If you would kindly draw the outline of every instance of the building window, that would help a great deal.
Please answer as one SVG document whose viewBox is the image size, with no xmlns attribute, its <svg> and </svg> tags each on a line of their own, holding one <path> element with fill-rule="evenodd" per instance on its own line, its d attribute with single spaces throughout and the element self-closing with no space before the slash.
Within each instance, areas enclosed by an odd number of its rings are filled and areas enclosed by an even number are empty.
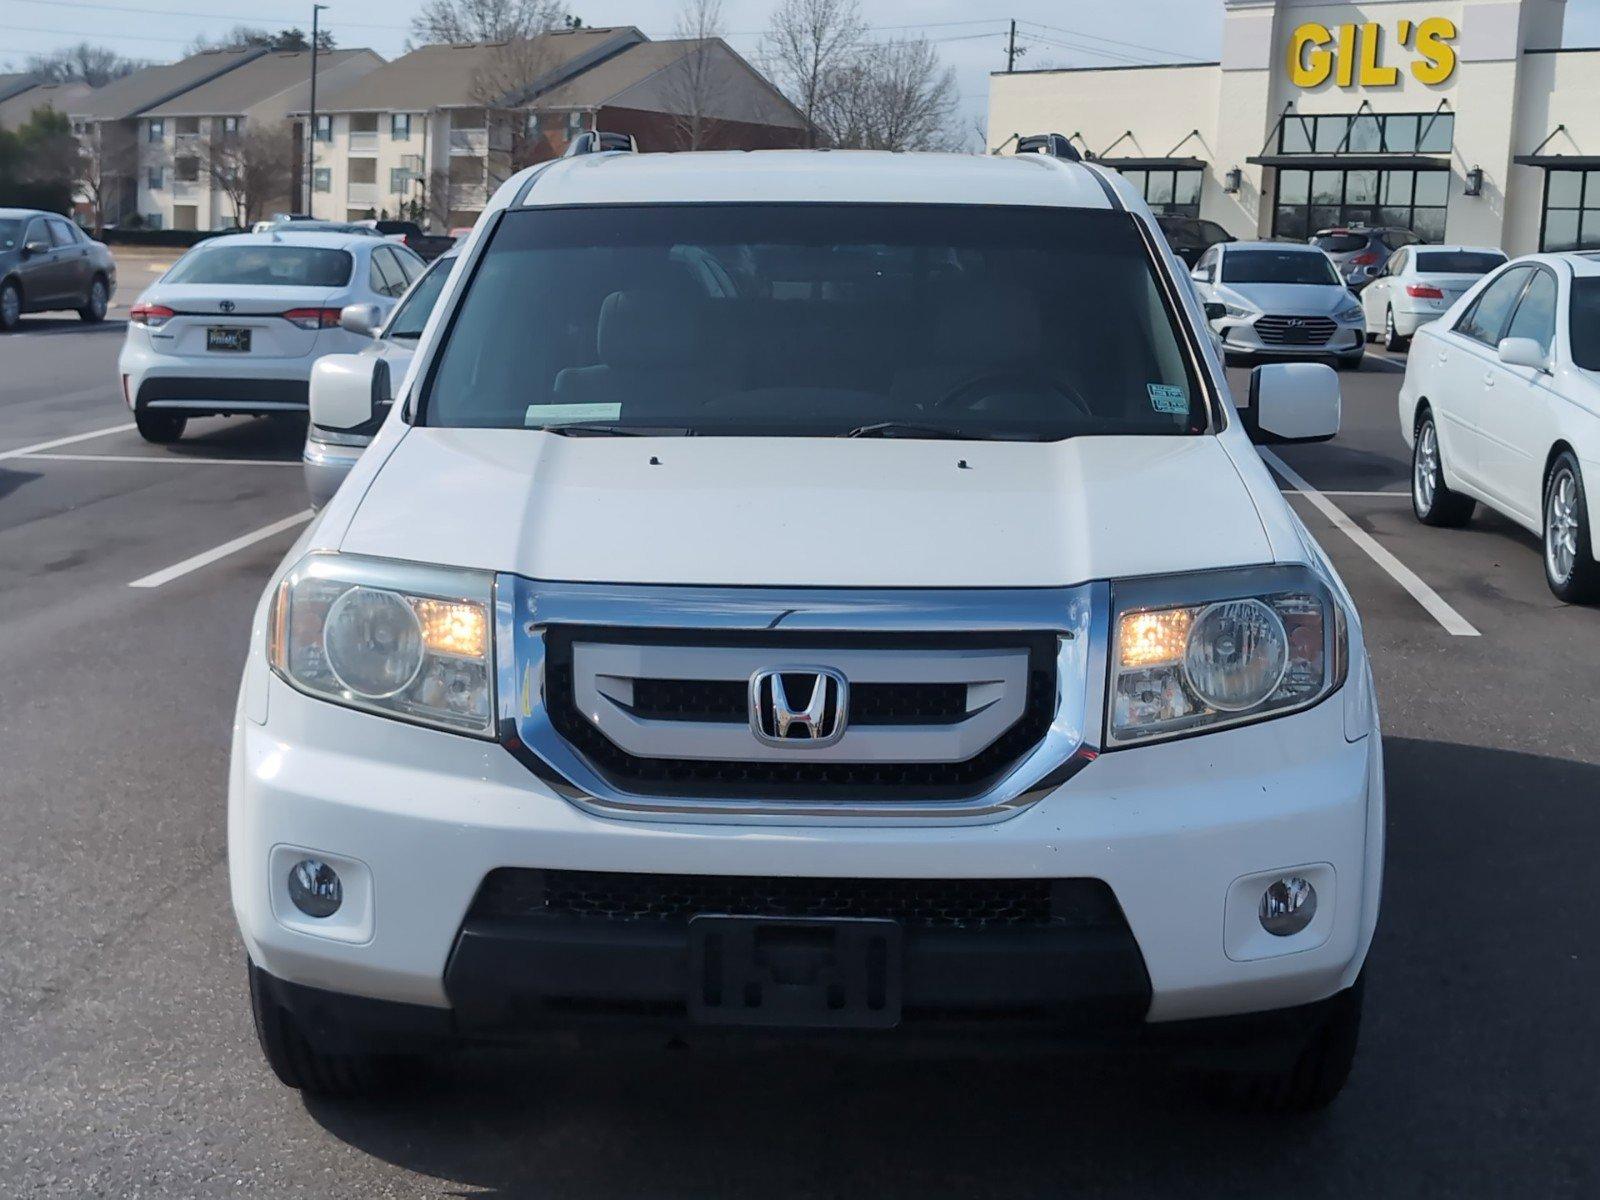
<svg viewBox="0 0 1600 1200">
<path fill-rule="evenodd" d="M 164 186 L 164 172 L 162 166 L 153 166 L 147 169 L 147 187 L 151 190 L 161 190 Z"/>
<path fill-rule="evenodd" d="M 1273 236 L 1303 240 L 1326 228 L 1355 225 L 1395 227 L 1412 230 L 1424 241 L 1438 242 L 1444 239 L 1450 177 L 1448 170 L 1314 170 L 1285 168 L 1278 171 L 1273 226 Z"/>
<path fill-rule="evenodd" d="M 394 141 L 409 141 L 411 134 L 411 115 L 407 113 L 393 113 L 391 117 L 391 136 Z"/>
<path fill-rule="evenodd" d="M 225 135 L 230 135 L 235 134 L 239 131 L 240 123 L 240 118 L 235 116 L 222 117 L 222 130 Z"/>
<path fill-rule="evenodd" d="M 315 125 L 314 140 L 324 142 L 332 142 L 332 116 L 327 114 L 319 114 L 315 119 Z"/>
<path fill-rule="evenodd" d="M 1379 153 L 1449 153 L 1453 146 L 1454 114 L 1449 112 L 1392 114 L 1360 113 L 1350 115 L 1311 115 L 1287 114 L 1280 123 L 1278 152 L 1286 154 Z"/>
<path fill-rule="evenodd" d="M 1199 169 L 1153 170 L 1130 170 L 1121 172 L 1134 188 L 1140 190 L 1155 215 L 1199 216 L 1203 172 Z"/>
<path fill-rule="evenodd" d="M 1600 170 L 1549 170 L 1546 174 L 1544 212 L 1540 249 L 1551 252 L 1584 249 L 1600 249 Z"/>
<path fill-rule="evenodd" d="M 164 120 L 157 118 L 147 121 L 147 143 L 160 143 L 164 137 Z"/>
<path fill-rule="evenodd" d="M 410 180 L 410 173 L 404 168 L 391 168 L 389 172 L 389 193 L 393 195 L 403 195 L 408 191 Z"/>
<path fill-rule="evenodd" d="M 175 172 L 175 181 L 182 183 L 192 183 L 198 181 L 199 175 L 199 159 L 190 155 L 185 157 L 179 157 L 174 160 Z"/>
<path fill-rule="evenodd" d="M 312 173 L 313 181 L 313 190 L 317 192 L 331 192 L 331 168 L 314 168 Z"/>
<path fill-rule="evenodd" d="M 161 230 L 163 227 L 163 215 L 158 212 L 145 215 L 145 227 L 151 230 Z"/>
</svg>

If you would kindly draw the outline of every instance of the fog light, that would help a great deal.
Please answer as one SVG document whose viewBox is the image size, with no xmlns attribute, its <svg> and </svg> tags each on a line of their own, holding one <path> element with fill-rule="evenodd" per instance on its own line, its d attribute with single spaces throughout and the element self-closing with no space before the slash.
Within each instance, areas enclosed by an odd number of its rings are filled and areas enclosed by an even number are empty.
<svg viewBox="0 0 1600 1200">
<path fill-rule="evenodd" d="M 1297 876 L 1287 876 L 1273 882 L 1263 893 L 1259 908 L 1259 917 L 1262 927 L 1270 934 L 1282 937 L 1292 936 L 1304 930 L 1311 922 L 1315 914 L 1317 901 L 1315 889 L 1307 879 Z"/>
<path fill-rule="evenodd" d="M 320 860 L 307 858 L 299 861 L 289 870 L 288 889 L 291 900 L 300 911 L 313 918 L 327 918 L 338 910 L 342 902 L 342 885 L 336 872 L 328 865 Z"/>
</svg>

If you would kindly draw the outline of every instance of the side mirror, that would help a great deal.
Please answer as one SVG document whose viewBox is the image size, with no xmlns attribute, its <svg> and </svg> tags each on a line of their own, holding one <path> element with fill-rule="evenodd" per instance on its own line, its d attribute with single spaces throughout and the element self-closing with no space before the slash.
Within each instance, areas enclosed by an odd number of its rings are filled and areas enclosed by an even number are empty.
<svg viewBox="0 0 1600 1200">
<path fill-rule="evenodd" d="M 50 250 L 51 244 L 45 240 L 39 239 L 34 239 L 26 242 L 23 247 L 24 254 L 28 256 L 45 254 Z"/>
<path fill-rule="evenodd" d="M 310 420 L 314 425 L 329 430 L 356 433 L 375 433 L 392 402 L 388 362 L 377 355 L 330 354 L 318 359 L 312 370 L 309 387 Z"/>
<path fill-rule="evenodd" d="M 1207 321 L 1215 321 L 1223 319 L 1227 314 L 1226 304 L 1215 301 L 1207 301 L 1202 304 Z"/>
<path fill-rule="evenodd" d="M 1507 365 L 1524 367 L 1542 371 L 1549 371 L 1549 360 L 1540 344 L 1534 339 L 1523 337 L 1503 338 L 1498 344 L 1498 356 L 1501 362 Z"/>
<path fill-rule="evenodd" d="M 1195 282 L 1202 283 L 1211 283 L 1210 269 L 1197 267 L 1191 273 L 1191 277 Z"/>
<path fill-rule="evenodd" d="M 349 332 L 375 338 L 382 322 L 382 311 L 377 304 L 353 304 L 345 306 L 340 313 L 340 327 Z"/>
<path fill-rule="evenodd" d="M 1339 432 L 1341 417 L 1341 396 L 1338 378 L 1333 368 L 1321 363 L 1282 363 L 1255 367 L 1250 376 L 1248 407 L 1240 410 L 1240 418 L 1252 441 L 1258 444 L 1306 443 L 1331 440 Z"/>
</svg>

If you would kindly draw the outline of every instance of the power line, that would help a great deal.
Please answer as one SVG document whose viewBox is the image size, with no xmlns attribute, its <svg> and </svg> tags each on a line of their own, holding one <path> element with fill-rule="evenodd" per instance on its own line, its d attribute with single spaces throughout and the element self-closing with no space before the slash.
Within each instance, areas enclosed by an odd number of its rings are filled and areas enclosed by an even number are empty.
<svg viewBox="0 0 1600 1200">
<path fill-rule="evenodd" d="M 1099 41 L 1156 54 L 1171 58 L 1188 59 L 1194 61 L 1204 61 L 1195 56 L 1146 45 L 1068 29 L 1039 22 L 1024 19 L 1019 22 L 1076 38 L 1087 38 L 1093 41 Z"/>
</svg>

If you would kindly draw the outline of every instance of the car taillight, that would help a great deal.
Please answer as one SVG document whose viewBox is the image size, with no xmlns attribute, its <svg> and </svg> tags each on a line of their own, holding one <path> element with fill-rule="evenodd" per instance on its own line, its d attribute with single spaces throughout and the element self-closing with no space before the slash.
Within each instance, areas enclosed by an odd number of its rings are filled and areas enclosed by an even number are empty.
<svg viewBox="0 0 1600 1200">
<path fill-rule="evenodd" d="M 1445 294 L 1438 288 L 1431 285 L 1421 284 L 1407 284 L 1404 289 L 1407 295 L 1414 298 L 1443 299 Z"/>
<path fill-rule="evenodd" d="M 1350 261 L 1351 265 L 1362 266 L 1373 265 L 1379 261 L 1379 257 L 1377 253 L 1372 251 L 1367 251 L 1353 257 Z"/>
<path fill-rule="evenodd" d="M 338 327 L 340 319 L 340 310 L 336 308 L 298 308 L 282 313 L 283 318 L 303 329 L 311 330 Z"/>
<path fill-rule="evenodd" d="M 130 311 L 130 319 L 133 323 L 143 325 L 152 329 L 161 327 L 171 318 L 176 315 L 173 309 L 160 305 L 136 304 Z"/>
</svg>

